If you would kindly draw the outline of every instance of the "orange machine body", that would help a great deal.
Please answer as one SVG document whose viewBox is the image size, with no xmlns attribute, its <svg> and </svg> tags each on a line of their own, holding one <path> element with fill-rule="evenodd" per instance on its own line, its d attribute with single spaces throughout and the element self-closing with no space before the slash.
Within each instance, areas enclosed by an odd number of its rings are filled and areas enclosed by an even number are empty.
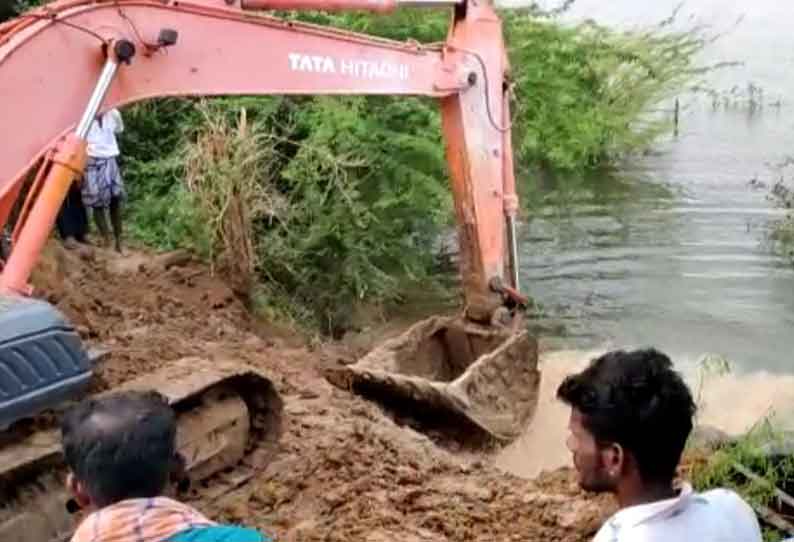
<svg viewBox="0 0 794 542">
<path fill-rule="evenodd" d="M 74 130 L 115 43 L 124 39 L 134 44 L 138 53 L 128 65 L 120 65 L 102 101 L 103 110 L 151 98 L 169 96 L 258 95 L 419 95 L 440 99 L 445 143 L 459 232 L 464 290 L 470 317 L 486 321 L 503 302 L 503 292 L 495 291 L 493 279 L 508 279 L 506 216 L 514 216 L 517 207 L 509 126 L 507 64 L 500 19 L 489 4 L 475 0 L 413 0 L 433 5 L 453 5 L 454 13 L 446 43 L 435 45 L 397 42 L 325 27 L 292 22 L 247 10 L 296 9 L 391 11 L 399 6 L 399 0 L 261 0 L 117 1 L 59 0 L 0 26 L 0 114 L 5 128 L 0 153 L 0 231 L 5 226 L 29 170 L 42 163 L 41 177 L 31 190 L 16 225 L 12 252 L 0 275 L 0 290 L 26 293 L 29 276 L 46 241 L 71 182 L 79 179 L 85 163 L 85 142 Z M 176 30 L 178 41 L 163 48 L 157 39 L 163 29 Z"/>
</svg>

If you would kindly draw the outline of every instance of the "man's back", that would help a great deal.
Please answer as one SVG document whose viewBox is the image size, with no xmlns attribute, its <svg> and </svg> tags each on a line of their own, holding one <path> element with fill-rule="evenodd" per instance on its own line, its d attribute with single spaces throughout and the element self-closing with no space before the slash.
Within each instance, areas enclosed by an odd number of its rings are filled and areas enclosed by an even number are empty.
<svg viewBox="0 0 794 542">
<path fill-rule="evenodd" d="M 185 461 L 176 448 L 176 414 L 163 396 L 155 392 L 138 392 L 128 391 L 82 401 L 67 411 L 62 420 L 62 438 L 65 459 L 70 471 L 66 481 L 76 503 L 86 515 L 72 536 L 72 542 L 267 542 L 267 538 L 254 529 L 217 524 L 189 505 L 168 497 L 170 482 L 182 477 Z"/>
<path fill-rule="evenodd" d="M 270 542 L 270 540 L 254 529 L 236 526 L 216 525 L 214 526 L 193 528 L 180 532 L 164 541 L 165 542 Z"/>
<path fill-rule="evenodd" d="M 653 503 L 625 508 L 617 513 L 607 521 L 595 537 L 594 542 L 761 542 L 762 536 L 758 522 L 751 507 L 732 491 L 721 489 L 716 489 L 699 494 L 692 491 L 691 486 L 685 485 L 678 497 Z"/>
</svg>

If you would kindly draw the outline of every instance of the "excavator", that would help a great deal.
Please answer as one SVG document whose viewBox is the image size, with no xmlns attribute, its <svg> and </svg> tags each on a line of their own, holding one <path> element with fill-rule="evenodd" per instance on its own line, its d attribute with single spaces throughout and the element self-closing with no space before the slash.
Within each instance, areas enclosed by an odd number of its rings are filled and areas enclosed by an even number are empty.
<svg viewBox="0 0 794 542">
<path fill-rule="evenodd" d="M 86 137 L 93 119 L 103 111 L 158 97 L 240 95 L 367 95 L 422 96 L 438 99 L 455 210 L 465 306 L 458 316 L 433 316 L 379 346 L 353 364 L 329 368 L 325 378 L 342 389 L 376 398 L 389 397 L 410 403 L 417 412 L 452 414 L 503 442 L 516 438 L 530 421 L 535 409 L 540 376 L 537 366 L 537 343 L 521 325 L 527 302 L 519 289 L 516 220 L 518 208 L 512 154 L 509 68 L 500 19 L 489 0 L 56 0 L 0 25 L 0 113 L 5 129 L 0 150 L 0 232 L 13 225 L 10 250 L 0 273 L 0 542 L 65 540 L 73 526 L 72 509 L 62 487 L 63 466 L 56 426 L 58 412 L 70 402 L 88 395 L 96 361 L 64 314 L 36 296 L 29 282 L 71 184 L 80 182 L 86 163 Z M 281 412 L 279 395 L 265 373 L 234 361 L 190 358 L 165 363 L 160 370 L 123 385 L 128 389 L 156 389 L 167 397 L 179 415 L 179 448 L 186 459 L 187 484 L 215 494 L 236 483 L 226 478 L 232 467 L 258 468 L 250 456 L 255 448 L 264 462 L 278 451 Z M 452 15 L 444 43 L 399 42 L 278 17 L 278 12 L 359 10 L 383 14 L 403 9 L 447 9 Z"/>
</svg>

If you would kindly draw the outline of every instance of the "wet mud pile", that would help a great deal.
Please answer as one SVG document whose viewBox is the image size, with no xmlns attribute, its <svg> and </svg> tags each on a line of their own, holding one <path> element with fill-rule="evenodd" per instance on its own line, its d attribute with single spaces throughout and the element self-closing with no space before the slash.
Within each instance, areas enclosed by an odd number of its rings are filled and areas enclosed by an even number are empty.
<svg viewBox="0 0 794 542">
<path fill-rule="evenodd" d="M 530 481 L 502 473 L 491 466 L 492 456 L 463 450 L 454 454 L 382 410 L 379 406 L 329 385 L 322 373 L 353 355 L 336 342 L 309 348 L 296 339 L 254 320 L 234 292 L 202 266 L 180 255 L 151 255 L 134 252 L 122 258 L 99 250 L 89 256 L 63 250 L 58 244 L 50 245 L 33 280 L 40 294 L 58 306 L 74 323 L 89 344 L 110 348 L 112 353 L 97 366 L 96 390 L 108 389 L 185 356 L 239 361 L 262 369 L 273 382 L 284 403 L 283 433 L 277 457 L 225 496 L 194 503 L 210 517 L 252 525 L 284 541 L 474 541 L 573 542 L 589 540 L 612 509 L 609 499 L 586 496 L 578 490 L 572 473 L 563 468 Z"/>
</svg>

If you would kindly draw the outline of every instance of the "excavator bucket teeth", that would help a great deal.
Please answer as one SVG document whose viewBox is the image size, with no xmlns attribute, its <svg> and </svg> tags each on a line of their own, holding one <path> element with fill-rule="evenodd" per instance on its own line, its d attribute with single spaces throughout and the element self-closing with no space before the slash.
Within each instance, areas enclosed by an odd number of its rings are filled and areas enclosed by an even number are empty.
<svg viewBox="0 0 794 542">
<path fill-rule="evenodd" d="M 537 366 L 537 342 L 526 331 L 516 332 L 505 329 L 482 326 L 459 318 L 433 317 L 416 324 L 400 336 L 385 342 L 354 364 L 326 370 L 325 377 L 336 386 L 378 400 L 407 400 L 416 409 L 432 409 L 462 417 L 475 424 L 500 441 L 508 442 L 518 437 L 531 420 L 537 405 L 540 376 Z"/>
<path fill-rule="evenodd" d="M 226 488 L 233 489 L 234 480 L 262 466 L 277 450 L 281 432 L 282 403 L 271 381 L 254 368 L 229 361 L 214 361 L 198 358 L 183 358 L 160 369 L 105 392 L 99 396 L 126 390 L 157 391 L 167 399 L 177 413 L 177 447 L 186 460 L 186 473 L 191 489 L 198 497 L 212 499 Z M 68 496 L 63 488 L 64 468 L 60 447 L 60 435 L 58 429 L 31 431 L 23 425 L 19 434 L 6 434 L 0 451 L 0 542 L 51 542 L 67 539 L 75 520 L 67 510 Z M 213 484 L 197 484 L 212 477 Z"/>
</svg>

